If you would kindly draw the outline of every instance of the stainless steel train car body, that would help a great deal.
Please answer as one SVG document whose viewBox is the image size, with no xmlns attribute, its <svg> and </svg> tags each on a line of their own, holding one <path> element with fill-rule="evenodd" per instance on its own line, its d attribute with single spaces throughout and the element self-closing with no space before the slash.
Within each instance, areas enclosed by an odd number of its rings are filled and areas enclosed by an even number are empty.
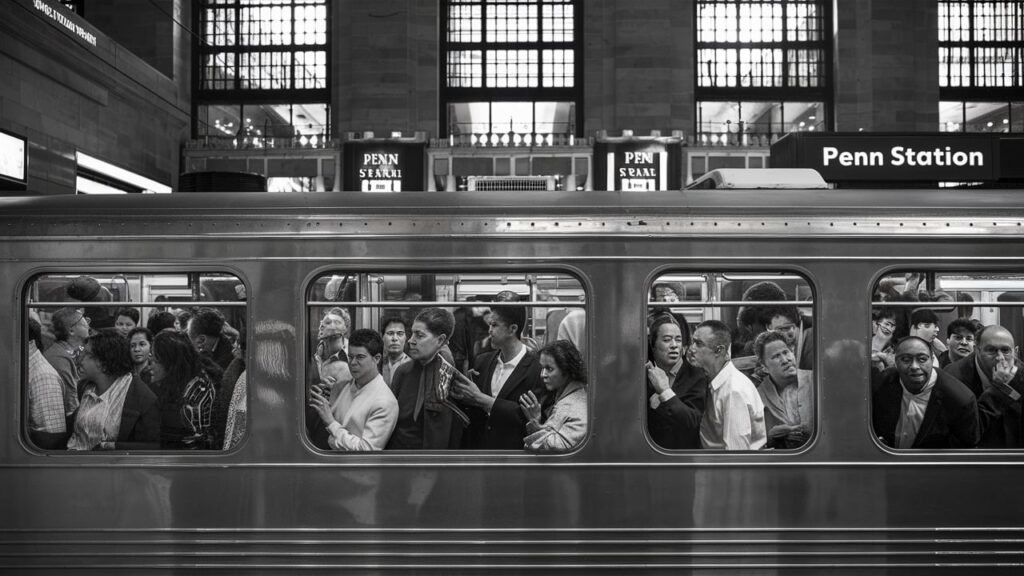
<svg viewBox="0 0 1024 576">
<path fill-rule="evenodd" d="M 883 272 L 913 266 L 936 270 L 1024 270 L 1024 203 L 1018 192 L 828 191 L 536 194 L 496 197 L 484 194 L 320 195 L 197 195 L 161 197 L 0 199 L 0 290 L 11 313 L 0 331 L 0 407 L 0 570 L 14 572 L 79 570 L 97 573 L 241 568 L 248 573 L 292 573 L 338 566 L 364 573 L 664 572 L 703 569 L 713 573 L 789 573 L 797 568 L 855 574 L 888 566 L 903 574 L 940 566 L 966 571 L 1024 567 L 1024 474 L 1020 453 L 968 451 L 897 453 L 879 446 L 871 431 L 868 353 L 871 288 Z M 251 372 L 248 436 L 240 447 L 226 453 L 71 454 L 37 452 L 24 436 L 24 289 L 31 277 L 44 272 L 213 271 L 234 273 L 247 284 L 250 325 L 274 320 L 306 333 L 305 287 L 320 271 L 338 269 L 385 271 L 559 271 L 578 276 L 587 293 L 590 434 L 582 447 L 566 455 L 464 452 L 324 454 L 312 449 L 304 435 L 302 398 L 308 343 L 297 337 L 288 380 Z M 808 447 L 794 453 L 668 453 L 653 447 L 645 431 L 644 375 L 646 294 L 658 274 L 712 271 L 802 273 L 813 286 L 815 307 L 817 431 Z M 250 357 L 260 345 L 250 328 Z"/>
</svg>

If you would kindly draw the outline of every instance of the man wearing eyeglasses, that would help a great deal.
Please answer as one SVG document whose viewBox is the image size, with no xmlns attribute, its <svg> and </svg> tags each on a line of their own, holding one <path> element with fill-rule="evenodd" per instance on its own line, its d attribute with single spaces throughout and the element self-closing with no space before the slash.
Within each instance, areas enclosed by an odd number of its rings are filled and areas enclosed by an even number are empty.
<svg viewBox="0 0 1024 576">
<path fill-rule="evenodd" d="M 51 323 L 56 341 L 43 353 L 44 357 L 58 373 L 63 383 L 63 391 L 65 416 L 69 417 L 77 410 L 79 403 L 77 384 L 80 376 L 77 358 L 90 332 L 90 322 L 82 309 L 66 307 L 57 310 L 51 317 Z"/>
<path fill-rule="evenodd" d="M 877 375 L 873 380 L 872 407 L 872 420 L 875 433 L 884 444 L 893 448 L 906 449 L 974 448 L 980 438 L 977 403 L 969 389 L 953 377 L 934 367 L 931 344 L 920 337 L 908 336 L 898 343 L 895 352 L 895 366 Z"/>
<path fill-rule="evenodd" d="M 718 450 L 757 450 L 764 447 L 767 439 L 764 416 L 764 406 L 756 389 L 750 380 L 732 364 L 730 351 L 732 340 L 728 326 L 718 320 L 709 320 L 698 325 L 685 354 L 689 363 L 704 370 L 710 380 L 704 404 L 704 412 L 700 427 L 700 440 L 703 448 Z"/>
<path fill-rule="evenodd" d="M 974 352 L 976 338 L 975 334 L 976 328 L 973 320 L 966 318 L 956 318 L 947 327 L 947 350 L 938 356 L 939 366 L 943 368 L 957 361 L 970 355 Z"/>
<path fill-rule="evenodd" d="M 1018 448 L 1024 446 L 1024 419 L 1022 415 L 1022 396 L 1024 392 L 1024 374 L 1013 335 L 1000 325 L 990 325 L 978 332 L 975 352 L 968 356 L 947 366 L 944 370 L 965 384 L 978 399 L 979 416 L 982 435 L 979 448 Z"/>
</svg>

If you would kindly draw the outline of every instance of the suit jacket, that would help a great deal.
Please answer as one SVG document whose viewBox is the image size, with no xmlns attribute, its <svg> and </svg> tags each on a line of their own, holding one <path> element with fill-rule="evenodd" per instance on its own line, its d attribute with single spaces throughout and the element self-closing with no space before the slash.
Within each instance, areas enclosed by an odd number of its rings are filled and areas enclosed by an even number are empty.
<svg viewBox="0 0 1024 576">
<path fill-rule="evenodd" d="M 703 370 L 692 366 L 684 359 L 679 372 L 671 385 L 676 396 L 665 402 L 661 402 L 656 409 L 651 409 L 648 402 L 648 429 L 652 439 L 658 446 L 667 449 L 701 449 L 699 432 L 709 380 Z"/>
<path fill-rule="evenodd" d="M 126 393 L 122 410 L 118 436 L 114 446 L 116 450 L 155 450 L 160 448 L 160 427 L 161 419 L 157 395 L 136 375 L 132 380 Z M 79 399 L 83 395 L 87 381 L 83 380 L 78 383 L 78 393 Z M 73 434 L 73 425 L 68 428 Z M 71 422 L 75 421 L 73 416 Z"/>
<path fill-rule="evenodd" d="M 995 389 L 985 390 L 976 366 L 976 354 L 972 354 L 945 367 L 945 371 L 965 384 L 974 393 L 978 400 L 979 416 L 981 435 L 980 448 L 1018 448 L 1024 446 L 1024 419 L 1022 415 L 1024 399 L 1014 401 L 1005 394 Z M 1018 371 L 1009 385 L 1019 392 L 1024 392 L 1024 364 L 1017 360 Z"/>
<path fill-rule="evenodd" d="M 526 435 L 526 418 L 521 409 L 518 402 L 520 396 L 531 390 L 541 399 L 545 393 L 540 376 L 540 365 L 536 353 L 528 349 L 525 355 L 507 379 L 495 401 L 489 415 L 478 407 L 466 410 L 471 420 L 464 437 L 464 447 L 470 449 L 503 450 L 522 450 Z M 491 351 L 478 357 L 474 367 L 478 373 L 474 380 L 481 392 L 491 395 L 491 381 L 499 360 L 499 351 Z"/>
<path fill-rule="evenodd" d="M 422 390 L 422 405 L 420 414 L 415 414 L 415 409 L 421 389 L 421 380 L 430 380 L 425 378 L 424 371 L 437 371 L 440 360 L 436 357 L 426 366 L 415 360 L 403 364 L 396 369 L 392 377 L 392 387 L 399 406 L 398 420 L 386 449 L 393 450 L 421 449 L 428 450 L 438 450 L 459 449 L 464 430 L 462 421 L 442 402 L 438 399 L 432 386 L 427 385 Z M 450 350 L 444 346 L 437 354 L 450 363 L 453 359 Z"/>
<path fill-rule="evenodd" d="M 942 370 L 937 370 L 937 379 L 926 408 L 923 420 L 911 448 L 937 449 L 976 447 L 980 437 L 977 401 L 966 386 Z M 901 415 L 903 388 L 896 368 L 890 368 L 880 374 L 873 385 L 872 405 L 872 418 L 875 433 L 890 447 L 896 447 L 896 428 Z"/>
</svg>

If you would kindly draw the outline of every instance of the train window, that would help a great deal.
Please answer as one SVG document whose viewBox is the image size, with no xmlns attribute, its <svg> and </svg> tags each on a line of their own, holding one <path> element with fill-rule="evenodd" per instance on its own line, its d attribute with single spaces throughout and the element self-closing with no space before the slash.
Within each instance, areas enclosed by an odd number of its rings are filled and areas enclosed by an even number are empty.
<svg viewBox="0 0 1024 576">
<path fill-rule="evenodd" d="M 907 270 L 886 274 L 875 284 L 872 301 L 870 366 L 872 377 L 872 421 L 874 434 L 880 443 L 893 449 L 1008 449 L 1024 447 L 1020 414 L 1024 382 L 1018 346 L 1024 336 L 1024 274 L 997 272 L 971 272 Z"/>
<path fill-rule="evenodd" d="M 671 273 L 658 276 L 649 287 L 647 314 L 648 355 L 646 365 L 647 429 L 652 441 L 661 449 L 672 450 L 796 450 L 807 444 L 815 429 L 813 290 L 805 278 L 792 274 L 701 273 Z"/>
<path fill-rule="evenodd" d="M 73 273 L 39 274 L 26 285 L 24 300 L 26 322 L 24 419 L 29 442 L 38 449 L 78 451 L 221 450 L 235 447 L 245 434 L 247 420 L 246 378 L 243 354 L 247 324 L 245 284 L 234 275 L 215 273 Z"/>
<path fill-rule="evenodd" d="M 588 432 L 585 311 L 586 295 L 580 280 L 565 273 L 407 273 L 338 272 L 321 275 L 311 284 L 307 293 L 309 357 L 306 385 L 306 424 L 310 442 L 317 448 L 330 451 L 413 450 L 497 450 L 547 452 L 568 452 L 581 444 Z"/>
</svg>

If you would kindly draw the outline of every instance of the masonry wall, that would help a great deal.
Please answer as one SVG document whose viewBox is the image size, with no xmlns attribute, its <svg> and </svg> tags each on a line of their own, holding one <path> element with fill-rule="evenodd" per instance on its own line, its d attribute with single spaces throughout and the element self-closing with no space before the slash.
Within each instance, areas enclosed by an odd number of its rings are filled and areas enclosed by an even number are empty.
<svg viewBox="0 0 1024 576">
<path fill-rule="evenodd" d="M 56 2 L 40 0 L 6 0 L 0 14 L 0 103 L 0 127 L 29 138 L 29 191 L 36 194 L 74 193 L 77 150 L 161 182 L 177 186 L 181 144 L 187 136 L 189 113 L 187 90 L 179 90 L 177 83 L 79 17 L 63 10 L 64 18 L 96 38 L 96 47 L 38 8 L 47 5 L 55 8 Z"/>
</svg>

